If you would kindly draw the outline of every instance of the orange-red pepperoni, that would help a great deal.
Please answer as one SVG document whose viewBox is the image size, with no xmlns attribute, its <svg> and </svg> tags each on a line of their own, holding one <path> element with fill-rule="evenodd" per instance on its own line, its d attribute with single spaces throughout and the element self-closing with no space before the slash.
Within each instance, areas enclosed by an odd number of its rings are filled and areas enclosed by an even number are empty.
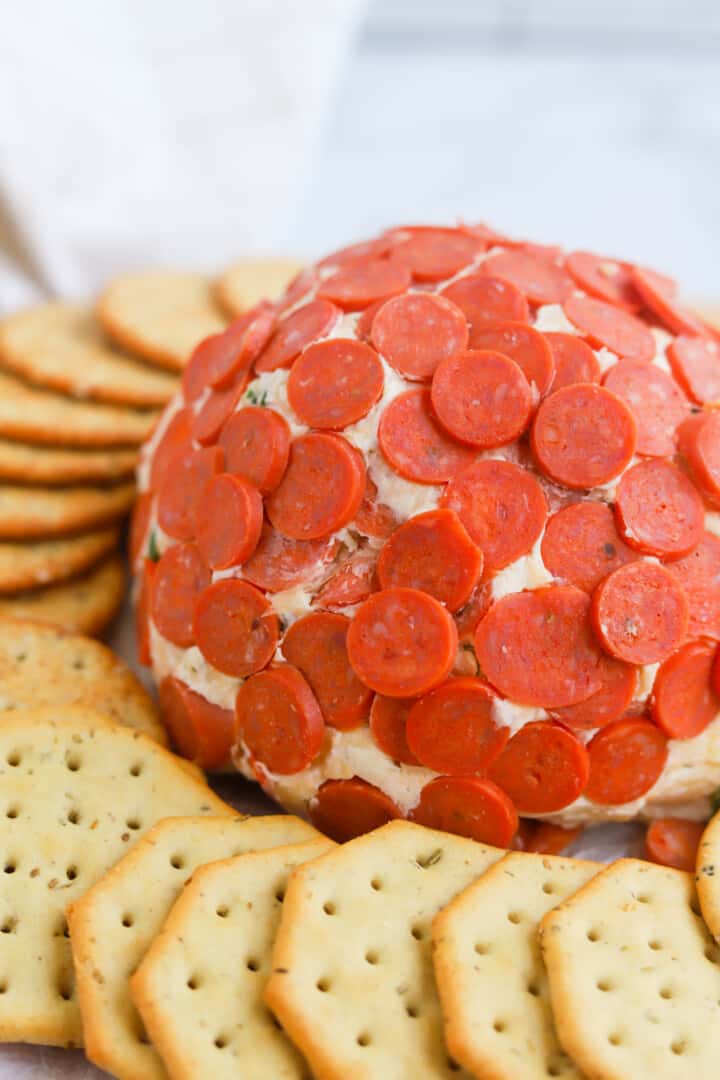
<svg viewBox="0 0 720 1080">
<path fill-rule="evenodd" d="M 397 230 L 391 230 L 369 240 L 353 243 L 335 251 L 324 257 L 317 265 L 319 269 L 336 268 L 358 262 L 362 263 L 370 259 L 381 259 L 389 253 L 395 244 Z"/>
<path fill-rule="evenodd" d="M 312 602 L 312 606 L 330 608 L 351 606 L 362 602 L 377 589 L 376 570 L 376 559 L 374 555 L 368 555 L 361 552 L 346 560 L 340 568 L 320 587 Z"/>
<path fill-rule="evenodd" d="M 611 304 L 586 296 L 573 295 L 564 302 L 564 310 L 568 319 L 581 333 L 585 335 L 594 347 L 605 347 L 619 356 L 642 361 L 649 361 L 653 359 L 656 347 L 654 337 L 645 323 L 628 312 Z"/>
<path fill-rule="evenodd" d="M 554 375 L 551 385 L 551 391 L 557 391 L 564 387 L 578 383 L 596 383 L 600 381 L 600 365 L 592 349 L 583 339 L 575 335 L 561 332 L 545 332 L 544 336 L 550 347 L 554 365 Z"/>
<path fill-rule="evenodd" d="M 467 602 L 482 573 L 483 561 L 482 552 L 471 539 L 456 512 L 450 509 L 438 509 L 414 516 L 398 528 L 385 544 L 378 557 L 377 570 L 381 587 L 405 586 L 427 592 L 446 606 L 450 612 L 455 612 Z"/>
<path fill-rule="evenodd" d="M 302 584 L 310 583 L 326 572 L 325 567 L 332 558 L 337 546 L 334 541 L 324 539 L 307 541 L 293 540 L 281 534 L 266 523 L 263 527 L 258 545 L 243 567 L 243 576 L 259 588 L 269 592 L 278 592 Z"/>
<path fill-rule="evenodd" d="M 361 458 L 345 440 L 338 436 L 326 433 L 311 433 L 295 439 L 291 445 L 288 467 L 279 486 L 266 500 L 266 513 L 276 529 L 292 539 L 305 540 L 319 539 L 328 536 L 352 520 L 361 504 L 365 488 L 365 470 Z"/>
<path fill-rule="evenodd" d="M 407 742 L 406 727 L 408 713 L 415 701 L 411 699 L 390 698 L 375 694 L 370 713 L 370 731 L 376 746 L 394 761 L 402 764 L 419 765 L 420 763 L 410 749 Z"/>
<path fill-rule="evenodd" d="M 440 361 L 467 348 L 469 334 L 467 322 L 463 313 L 454 303 L 442 296 L 424 293 L 410 293 L 387 301 L 375 315 L 372 325 L 372 344 L 390 365 L 406 378 L 416 380 L 430 379 Z"/>
<path fill-rule="evenodd" d="M 378 441 L 381 452 L 394 471 L 403 477 L 416 483 L 437 484 L 447 481 L 476 456 L 472 450 L 458 443 L 442 430 L 432 412 L 430 391 L 426 389 L 409 390 L 393 399 L 383 412 L 378 427 Z"/>
<path fill-rule="evenodd" d="M 375 302 L 364 309 L 357 319 L 355 330 L 356 337 L 360 340 L 366 343 L 371 343 L 372 326 L 376 315 L 383 306 L 388 302 L 383 298 Z"/>
<path fill-rule="evenodd" d="M 231 676 L 243 678 L 265 667 L 273 657 L 279 638 L 279 621 L 269 602 L 256 588 L 244 581 L 232 578 L 215 581 L 201 592 L 195 603 L 194 632 L 197 645 L 206 660 L 219 671 Z"/>
<path fill-rule="evenodd" d="M 183 398 L 186 404 L 190 405 L 199 397 L 209 384 L 209 373 L 212 367 L 215 354 L 219 353 L 225 355 L 227 351 L 227 341 L 223 333 L 219 333 L 208 336 L 197 345 L 191 355 L 182 375 L 182 384 Z"/>
<path fill-rule="evenodd" d="M 640 557 L 619 537 L 611 509 L 601 502 L 578 502 L 563 508 L 553 515 L 548 521 L 541 547 L 543 561 L 554 577 L 565 580 L 589 593 L 611 572 L 621 566 Z"/>
<path fill-rule="evenodd" d="M 317 292 L 317 298 L 330 300 L 344 311 L 359 311 L 382 298 L 389 298 L 405 291 L 411 283 L 411 275 L 409 269 L 399 262 L 371 258 L 351 262 L 340 268 L 322 283 Z"/>
<path fill-rule="evenodd" d="M 637 425 L 637 454 L 661 457 L 674 455 L 676 446 L 676 429 L 686 417 L 690 406 L 683 392 L 671 376 L 655 366 L 641 361 L 622 360 L 609 369 L 603 381 L 606 388 L 625 401 L 633 414 Z"/>
<path fill-rule="evenodd" d="M 455 620 L 459 638 L 464 654 L 471 653 L 477 668 L 477 661 L 474 655 L 474 647 L 473 642 L 475 631 L 480 620 L 487 613 L 493 601 L 490 581 L 483 581 L 473 592 L 465 606 L 455 613 Z"/>
<path fill-rule="evenodd" d="M 609 725 L 596 734 L 588 746 L 590 770 L 585 796 L 593 802 L 603 805 L 618 805 L 632 801 L 644 795 L 654 784 L 661 775 L 667 759 L 667 743 L 665 735 L 653 724 L 646 719 L 628 717 Z"/>
<path fill-rule="evenodd" d="M 323 783 L 309 805 L 310 818 L 314 826 L 321 832 L 338 842 L 343 843 L 380 827 L 389 821 L 401 817 L 401 812 L 388 795 L 375 786 L 357 777 L 343 780 L 329 780 Z"/>
<path fill-rule="evenodd" d="M 540 485 L 528 471 L 513 463 L 495 460 L 473 462 L 452 478 L 442 497 L 442 505 L 456 511 L 472 539 L 483 552 L 486 574 L 502 569 L 529 551 L 542 532 L 547 516 L 547 503 Z"/>
<path fill-rule="evenodd" d="M 128 552 L 131 565 L 133 567 L 145 549 L 145 545 L 153 504 L 153 497 L 151 492 L 140 493 L 137 498 L 132 512 L 128 542 Z"/>
<path fill-rule="evenodd" d="M 712 412 L 691 417 L 682 424 L 678 432 L 678 446 L 692 473 L 694 479 L 705 495 L 715 504 L 720 498 L 720 413 Z"/>
<path fill-rule="evenodd" d="M 676 818 L 655 819 L 648 828 L 645 839 L 645 857 L 653 862 L 691 873 L 695 872 L 698 848 L 706 823 Z"/>
<path fill-rule="evenodd" d="M 495 351 L 509 357 L 520 367 L 528 382 L 542 396 L 548 391 L 553 379 L 554 369 L 552 351 L 544 335 L 530 326 L 516 322 L 502 322 L 494 325 L 478 328 L 473 331 L 471 343 L 473 349 Z"/>
<path fill-rule="evenodd" d="M 546 822 L 537 822 L 526 822 L 533 827 L 529 831 L 521 850 L 528 852 L 552 855 L 561 854 L 583 834 L 583 827 L 565 828 Z"/>
<path fill-rule="evenodd" d="M 278 325 L 272 337 L 255 363 L 255 372 L 267 372 L 282 368 L 290 368 L 294 361 L 307 346 L 328 334 L 341 316 L 340 310 L 328 300 L 318 299 L 310 302 L 297 309 L 283 319 Z"/>
<path fill-rule="evenodd" d="M 236 699 L 235 714 L 237 730 L 252 759 L 259 762 L 272 772 L 284 775 L 294 774 L 307 767 L 319 753 L 324 741 L 325 729 L 319 705 L 309 686 L 299 671 L 288 664 L 279 664 L 248 678 L 241 686 Z"/>
<path fill-rule="evenodd" d="M 241 564 L 247 560 L 255 549 L 260 538 L 263 521 L 263 508 L 262 499 L 257 489 L 240 477 L 224 473 L 209 480 L 198 503 L 196 518 L 197 543 L 203 557 L 212 570 L 220 570 Z"/>
<path fill-rule="evenodd" d="M 153 452 L 150 473 L 150 487 L 151 491 L 157 491 L 162 481 L 165 470 L 179 451 L 190 446 L 193 412 L 188 408 L 183 408 L 174 413 Z"/>
<path fill-rule="evenodd" d="M 318 281 L 318 274 L 315 267 L 310 266 L 302 269 L 293 277 L 282 296 L 276 303 L 276 309 L 281 313 L 294 306 L 314 288 Z"/>
<path fill-rule="evenodd" d="M 720 343 L 708 337 L 679 336 L 669 345 L 666 352 L 674 377 L 691 400 L 702 405 L 706 404 L 716 406 L 720 404 Z"/>
<path fill-rule="evenodd" d="M 664 662 L 658 670 L 653 686 L 651 708 L 653 719 L 670 739 L 688 739 L 699 735 L 718 714 L 720 703 L 711 682 L 712 669 L 716 646 L 707 642 L 695 641 L 686 644 Z"/>
<path fill-rule="evenodd" d="M 361 680 L 376 692 L 393 697 L 417 696 L 434 688 L 447 678 L 455 660 L 458 642 L 456 628 L 451 616 L 439 602 L 427 594 L 415 589 L 395 587 L 376 592 L 361 605 L 351 624 L 348 634 L 347 645 L 350 662 Z"/>
<path fill-rule="evenodd" d="M 291 370 L 287 386 L 288 401 L 301 421 L 313 428 L 339 430 L 356 422 L 366 415 L 382 394 L 384 381 L 383 368 L 377 353 L 370 346 L 350 339 L 334 338 L 311 345 L 296 360 Z"/>
<path fill-rule="evenodd" d="M 415 280 L 422 282 L 438 282 L 453 276 L 473 261 L 476 256 L 485 250 L 486 244 L 478 238 L 456 229 L 431 228 L 411 228 L 409 237 L 401 240 L 393 249 L 392 258 L 409 267 Z"/>
<path fill-rule="evenodd" d="M 588 755 L 584 746 L 575 734 L 561 725 L 551 721 L 536 721 L 524 725 L 510 740 L 502 753 L 489 769 L 489 776 L 510 798 L 520 813 L 549 813 L 558 811 L 574 802 L 584 791 L 588 778 Z"/>
<path fill-rule="evenodd" d="M 138 662 L 143 666 L 150 667 L 152 663 L 150 633 L 150 622 L 154 582 L 157 564 L 152 559 L 144 559 L 139 575 L 137 596 L 135 602 L 134 621 L 136 652 Z"/>
<path fill-rule="evenodd" d="M 196 513 L 199 501 L 210 479 L 223 469 L 224 453 L 220 447 L 209 447 L 199 450 L 188 449 L 179 452 L 166 469 L 158 491 L 157 516 L 161 529 L 171 537 L 181 540 L 193 540 L 196 535 Z"/>
<path fill-rule="evenodd" d="M 285 419 L 271 408 L 255 406 L 247 406 L 232 414 L 223 427 L 218 442 L 225 452 L 225 471 L 242 477 L 256 487 L 263 495 L 268 494 L 278 486 L 284 474 L 288 461 L 290 440 L 290 429 Z"/>
<path fill-rule="evenodd" d="M 533 404 L 532 392 L 525 376 L 516 362 L 501 353 L 484 350 L 468 350 L 445 360 L 438 366 L 433 377 L 431 395 L 434 411 L 443 427 L 461 442 L 481 448 L 492 448 L 504 445 L 516 439 L 527 428 Z"/>
<path fill-rule="evenodd" d="M 642 306 L 639 296 L 633 284 L 630 265 L 613 259 L 582 251 L 568 253 L 565 260 L 566 267 L 581 289 L 596 298 L 626 309 L 633 313 L 638 312 Z"/>
<path fill-rule="evenodd" d="M 367 718 L 373 693 L 360 681 L 350 665 L 346 644 L 350 620 L 343 615 L 324 612 L 315 612 L 303 617 L 292 624 L 286 633 L 282 646 L 283 653 L 288 662 L 301 671 L 316 696 L 327 724 L 345 732 L 357 727 Z"/>
<path fill-rule="evenodd" d="M 561 303 L 569 297 L 574 287 L 573 281 L 563 269 L 545 258 L 540 258 L 526 251 L 514 250 L 490 255 L 481 265 L 481 272 L 511 283 L 523 293 L 531 303 L 540 305 L 545 304 Z"/>
<path fill-rule="evenodd" d="M 632 281 L 641 298 L 653 314 L 673 333 L 705 334 L 705 329 L 700 320 L 677 301 L 668 285 L 669 279 L 650 271 L 635 267 L 632 271 Z"/>
<path fill-rule="evenodd" d="M 687 596 L 689 607 L 688 636 L 693 637 L 708 637 L 720 641 L 720 538 L 705 531 L 697 547 L 686 556 L 668 563 L 666 567 L 670 574 L 677 579 Z"/>
<path fill-rule="evenodd" d="M 637 435 L 636 423 L 626 404 L 604 387 L 591 384 L 575 384 L 557 391 L 544 400 L 538 410 L 531 434 L 531 445 L 540 467 L 552 479 L 572 489 L 588 489 L 606 483 L 618 475 L 629 463 L 635 450 Z"/>
<path fill-rule="evenodd" d="M 387 506 L 377 501 L 377 487 L 368 474 L 366 478 L 366 488 L 362 503 L 355 517 L 354 526 L 360 532 L 369 537 L 379 539 L 386 539 L 392 532 L 397 525 L 397 520 L 392 510 Z"/>
<path fill-rule="evenodd" d="M 174 644 L 187 649 L 195 643 L 193 625 L 195 601 L 198 596 L 210 583 L 210 571 L 203 561 L 195 544 L 183 543 L 166 550 L 157 564 L 152 592 L 152 617 L 157 631 Z"/>
<path fill-rule="evenodd" d="M 662 661 L 676 649 L 685 636 L 688 618 L 688 603 L 683 590 L 674 577 L 663 567 L 654 563 L 639 561 L 621 567 L 609 575 L 595 590 L 592 609 L 594 628 L 603 646 L 612 656 L 632 664 L 650 664 Z"/>
<path fill-rule="evenodd" d="M 505 696 L 519 703 L 553 708 L 576 704 L 598 691 L 602 685 L 599 664 L 600 654 L 593 638 L 589 620 L 590 599 L 585 593 L 572 586 L 552 586 L 538 590 L 510 594 L 495 602 L 478 626 L 475 637 L 476 651 L 481 668 L 490 683 Z"/>
<path fill-rule="evenodd" d="M 615 508 L 619 531 L 629 545 L 644 554 L 676 558 L 686 555 L 696 547 L 702 537 L 704 526 L 704 510 L 701 498 L 693 484 L 676 466 L 664 460 L 654 459 L 641 462 L 628 470 L 623 476 L 617 488 Z"/>
<path fill-rule="evenodd" d="M 637 670 L 633 665 L 627 664 L 608 656 L 603 656 L 600 661 L 599 672 L 603 681 L 601 689 L 584 701 L 574 705 L 552 710 L 553 716 L 574 730 L 592 730 L 601 728 L 622 716 L 629 707 L 637 687 Z"/>
<path fill-rule="evenodd" d="M 501 848 L 508 848 L 518 827 L 517 812 L 510 799 L 497 785 L 488 780 L 473 776 L 442 776 L 434 779 L 424 786 L 418 803 L 411 815 L 413 820 L 428 827 L 470 838 L 478 842 Z"/>
<path fill-rule="evenodd" d="M 475 677 L 461 677 L 449 680 L 413 705 L 407 718 L 406 735 L 410 749 L 422 764 L 440 773 L 458 775 L 481 772 L 487 769 L 503 750 L 509 738 L 509 729 L 495 720 L 495 694 Z"/>
<path fill-rule="evenodd" d="M 529 310 L 527 302 L 522 292 L 509 282 L 477 273 L 459 279 L 444 289 L 442 295 L 457 305 L 464 314 L 470 326 L 471 335 L 476 330 L 489 323 L 509 320 L 523 322 L 529 322 Z"/>
<path fill-rule="evenodd" d="M 228 763 L 234 739 L 234 715 L 232 710 L 222 708 L 208 701 L 177 678 L 167 675 L 160 684 L 159 695 L 162 718 L 170 733 L 172 742 L 180 754 L 205 769 L 216 769 Z"/>
<path fill-rule="evenodd" d="M 276 321 L 275 308 L 267 301 L 262 301 L 236 319 L 220 336 L 220 346 L 223 342 L 226 348 L 218 347 L 213 350 L 210 362 L 206 369 L 208 383 L 215 389 L 225 389 L 232 385 L 241 371 L 249 370 L 267 343 L 273 331 Z"/>
<path fill-rule="evenodd" d="M 209 445 L 216 442 L 222 428 L 236 407 L 247 385 L 247 376 L 245 375 L 234 385 L 227 389 L 219 391 L 212 390 L 195 417 L 192 426 L 192 438 L 203 445 Z"/>
</svg>

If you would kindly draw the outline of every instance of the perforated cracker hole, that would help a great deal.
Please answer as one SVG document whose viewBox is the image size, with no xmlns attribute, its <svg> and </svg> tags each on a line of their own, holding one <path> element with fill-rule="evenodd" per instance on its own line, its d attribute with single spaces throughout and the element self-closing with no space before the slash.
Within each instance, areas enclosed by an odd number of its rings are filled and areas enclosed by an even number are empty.
<svg viewBox="0 0 720 1080">
<path fill-rule="evenodd" d="M 647 894 L 643 893 L 638 893 L 636 897 L 637 902 L 644 904 L 650 903 L 651 899 Z"/>
<path fill-rule="evenodd" d="M 20 813 L 20 809 L 18 805 L 12 804 L 7 808 L 6 813 L 6 817 L 10 819 L 17 819 Z"/>
<path fill-rule="evenodd" d="M 486 943 L 476 943 L 474 947 L 474 951 L 479 955 L 487 955 L 490 951 L 490 945 Z"/>
<path fill-rule="evenodd" d="M 520 923 L 522 918 L 519 912 L 515 911 L 510 911 L 507 916 L 509 922 L 516 925 Z"/>
<path fill-rule="evenodd" d="M 670 1048 L 672 1053 L 679 1056 L 684 1054 L 687 1048 L 687 1044 L 685 1040 L 674 1040 L 671 1044 Z"/>
<path fill-rule="evenodd" d="M 69 865 L 66 870 L 66 876 L 70 881 L 74 881 L 78 876 L 78 868 L 74 865 Z"/>
<path fill-rule="evenodd" d="M 17 767 L 21 764 L 22 756 L 19 751 L 10 751 L 7 755 L 6 760 L 8 765 L 12 767 Z"/>
<path fill-rule="evenodd" d="M 316 989 L 322 993 L 326 993 L 329 992 L 331 984 L 329 979 L 325 977 L 319 979 L 316 983 Z"/>
<path fill-rule="evenodd" d="M 547 895 L 551 895 L 555 891 L 552 882 L 547 882 L 543 884 L 542 889 L 543 893 Z"/>
<path fill-rule="evenodd" d="M 285 898 L 285 889 L 279 888 L 275 894 L 275 898 L 279 903 L 283 903 Z"/>
<path fill-rule="evenodd" d="M 449 1069 L 454 1072 L 457 1072 L 461 1070 L 461 1066 L 451 1058 L 447 1058 L 447 1064 Z"/>
<path fill-rule="evenodd" d="M 592 928 L 587 931 L 586 935 L 588 942 L 595 943 L 602 939 L 599 930 Z"/>
<path fill-rule="evenodd" d="M 381 891 L 382 887 L 382 881 L 378 878 L 373 878 L 370 883 L 371 887 L 374 891 Z"/>
<path fill-rule="evenodd" d="M 257 958 L 253 957 L 249 957 L 246 961 L 246 969 L 254 973 L 258 972 L 260 969 L 260 963 Z"/>
<path fill-rule="evenodd" d="M 690 902 L 690 908 L 693 914 L 698 918 L 702 918 L 700 905 L 697 897 L 693 897 L 693 898 Z"/>
<path fill-rule="evenodd" d="M 0 979 L 0 995 L 7 993 L 9 986 L 8 982 L 4 979 Z"/>
<path fill-rule="evenodd" d="M 357 1045 L 364 1048 L 370 1045 L 372 1040 L 370 1033 L 366 1032 L 361 1032 L 356 1039 Z"/>
<path fill-rule="evenodd" d="M 335 902 L 328 901 L 323 904 L 323 910 L 326 915 L 331 916 L 335 915 L 337 910 Z"/>
<path fill-rule="evenodd" d="M 186 982 L 186 986 L 192 991 L 196 990 L 201 984 L 200 978 L 196 975 L 191 975 Z"/>
<path fill-rule="evenodd" d="M 229 913 L 229 909 L 227 905 L 221 905 L 216 908 L 216 915 L 221 918 L 227 918 Z"/>
<path fill-rule="evenodd" d="M 597 981 L 596 984 L 597 989 L 604 993 L 613 990 L 613 985 L 610 979 L 605 978 Z"/>
<path fill-rule="evenodd" d="M 532 980 L 527 986 L 527 992 L 532 996 L 537 998 L 540 994 L 540 989 L 537 983 Z"/>
<path fill-rule="evenodd" d="M 648 946 L 651 950 L 656 951 L 660 951 L 663 947 L 662 942 L 656 939 L 654 939 L 648 942 Z"/>
<path fill-rule="evenodd" d="M 58 994 L 63 1001 L 70 1001 L 73 996 L 73 987 L 69 977 L 67 978 L 61 979 L 58 985 Z"/>
<path fill-rule="evenodd" d="M 123 915 L 121 922 L 123 927 L 128 928 L 132 927 L 134 925 L 135 919 L 133 914 L 128 912 Z"/>
<path fill-rule="evenodd" d="M 411 928 L 411 933 L 413 938 L 418 941 L 422 941 L 425 935 L 423 929 L 420 925 L 416 924 Z"/>
<path fill-rule="evenodd" d="M 133 777 L 138 777 L 142 774 L 143 768 L 142 763 L 135 763 L 129 767 L 129 775 Z"/>
<path fill-rule="evenodd" d="M 16 872 L 17 868 L 17 861 L 14 859 L 9 859 L 4 865 L 4 874 L 12 874 Z"/>
<path fill-rule="evenodd" d="M 0 926 L 0 932 L 4 934 L 10 934 L 15 932 L 17 927 L 18 921 L 16 917 L 12 916 L 5 919 Z"/>
<path fill-rule="evenodd" d="M 506 1022 L 501 1019 L 496 1019 L 493 1024 L 493 1030 L 497 1033 L 501 1034 L 505 1032 L 507 1027 Z"/>
<path fill-rule="evenodd" d="M 221 1034 L 216 1037 L 214 1041 L 214 1045 L 217 1049 L 221 1050 L 227 1047 L 229 1042 L 229 1038 L 225 1034 Z"/>
<path fill-rule="evenodd" d="M 614 1046 L 618 1046 L 622 1044 L 622 1037 L 620 1033 L 614 1032 L 608 1036 L 608 1041 L 610 1045 Z"/>
<path fill-rule="evenodd" d="M 72 772 L 76 772 L 79 771 L 82 765 L 82 760 L 81 755 L 73 751 L 67 751 L 65 757 L 65 763 L 68 770 Z"/>
<path fill-rule="evenodd" d="M 185 858 L 178 854 L 176 854 L 170 857 L 170 863 L 171 867 L 177 870 L 182 870 L 185 866 Z"/>
<path fill-rule="evenodd" d="M 406 1005 L 406 1013 L 409 1018 L 415 1019 L 420 1016 L 420 1011 L 419 1006 L 413 1003 Z"/>
<path fill-rule="evenodd" d="M 368 950 L 365 955 L 365 959 L 368 964 L 373 965 L 377 965 L 379 962 L 379 954 L 374 950 Z"/>
<path fill-rule="evenodd" d="M 67 819 L 70 824 L 77 825 L 80 821 L 80 814 L 77 809 L 73 808 L 68 812 Z"/>
<path fill-rule="evenodd" d="M 139 830 L 142 826 L 141 820 L 136 817 L 131 817 L 126 820 L 126 825 L 128 829 L 135 830 Z"/>
</svg>

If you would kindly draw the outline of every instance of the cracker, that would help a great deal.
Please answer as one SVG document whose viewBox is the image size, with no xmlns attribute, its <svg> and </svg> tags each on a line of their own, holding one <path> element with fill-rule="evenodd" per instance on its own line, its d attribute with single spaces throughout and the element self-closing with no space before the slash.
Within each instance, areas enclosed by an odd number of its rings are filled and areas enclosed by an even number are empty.
<svg viewBox="0 0 720 1080">
<path fill-rule="evenodd" d="M 82 707 L 65 707 L 15 713 L 0 724 L 0 849 L 3 853 L 5 875 L 0 896 L 0 931 L 4 932 L 0 954 L 0 1040 L 80 1046 L 82 1034 L 65 914 L 67 906 L 96 882 L 158 819 L 175 814 L 235 815 L 192 770 L 144 734 L 112 722 Z"/>
<path fill-rule="evenodd" d="M 131 449 L 104 450 L 85 449 L 67 449 L 52 447 L 35 446 L 0 438 L 0 480 L 20 482 L 25 484 L 56 485 L 116 481 L 132 475 L 138 462 L 138 453 Z"/>
<path fill-rule="evenodd" d="M 155 827 L 92 888 L 74 904 L 69 914 L 74 960 L 88 1058 L 122 1080 L 138 1077 L 149 1080 L 166 1076 L 162 1061 L 145 1036 L 140 1018 L 131 997 L 129 980 L 154 939 L 189 877 L 203 864 L 227 857 L 289 844 L 315 841 L 319 835 L 313 828 L 295 817 L 277 815 L 235 820 L 195 818 L 168 819 Z M 182 874 L 172 863 L 182 860 Z"/>
<path fill-rule="evenodd" d="M 34 443 L 81 448 L 138 445 L 148 437 L 159 416 L 158 410 L 138 410 L 78 401 L 32 387 L 3 372 L 0 375 L 0 436 Z"/>
<path fill-rule="evenodd" d="M 555 1032 L 546 975 L 537 938 L 538 923 L 553 906 L 572 895 L 600 869 L 598 864 L 555 856 L 510 853 L 455 899 L 434 921 L 432 930 L 434 966 L 445 1022 L 445 1038 L 452 1057 L 473 1075 L 511 1080 L 546 1080 L 551 1077 L 580 1080 L 580 1072 L 561 1049 Z"/>
<path fill-rule="evenodd" d="M 58 302 L 51 302 L 15 314 L 0 322 L 0 365 L 36 385 L 77 397 L 110 403 L 145 407 L 162 406 L 171 398 L 177 387 L 177 380 L 165 372 L 159 372 L 122 354 L 106 342 L 91 312 L 81 306 Z"/>
<path fill-rule="evenodd" d="M 148 361 L 174 371 L 182 370 L 195 346 L 205 337 L 224 329 L 226 321 L 214 303 L 211 282 L 203 274 L 165 270 L 152 270 L 119 275 L 109 283 L 97 303 L 97 314 L 105 332 L 116 343 Z"/>
<path fill-rule="evenodd" d="M 33 621 L 70 632 L 94 635 L 100 634 L 115 616 L 123 600 L 125 584 L 125 573 L 123 561 L 118 555 L 112 555 L 85 574 L 73 580 L 30 591 L 0 597 L 0 616 Z"/>
<path fill-rule="evenodd" d="M 702 835 L 698 848 L 696 866 L 696 877 L 698 897 L 704 919 L 714 937 L 720 942 L 720 813 L 716 813 L 708 823 Z"/>
<path fill-rule="evenodd" d="M 396 820 L 345 845 L 294 873 L 287 891 L 265 999 L 319 1080 L 338 1078 L 404 1080 L 408 1077 L 443 1078 L 467 1076 L 449 1060 L 443 1037 L 442 1017 L 432 970 L 430 931 L 435 914 L 505 853 L 456 836 Z"/>
<path fill-rule="evenodd" d="M 134 483 L 124 483 L 110 488 L 89 487 L 42 488 L 0 484 L 0 539 L 28 539 L 53 537 L 99 528 L 118 521 L 130 511 L 135 497 Z"/>
<path fill-rule="evenodd" d="M 0 723 L 6 720 L 10 711 L 51 706 L 57 708 L 73 705 L 80 705 L 100 713 L 114 721 L 140 730 L 163 745 L 167 744 L 167 737 L 154 702 L 131 669 L 107 647 L 90 638 L 67 634 L 50 627 L 0 618 Z"/>
<path fill-rule="evenodd" d="M 603 870 L 572 898 L 546 916 L 541 923 L 541 944 L 547 971 L 556 1026 L 561 1044 L 587 1076 L 617 1080 L 639 1077 L 662 1078 L 666 1080 L 710 1080 L 717 1077 L 720 1046 L 720 952 L 701 919 L 692 874 L 631 859 L 623 859 Z"/>
<path fill-rule="evenodd" d="M 114 527 L 77 536 L 46 541 L 18 542 L 0 542 L 0 594 L 15 592 L 65 580 L 84 572 L 117 547 L 119 540 L 119 530 Z"/>
<path fill-rule="evenodd" d="M 288 259 L 248 259 L 229 268 L 221 275 L 216 284 L 216 293 L 218 301 L 231 318 L 237 316 L 263 299 L 274 301 L 280 297 L 289 283 L 303 268 L 304 264 L 298 260 Z"/>
</svg>

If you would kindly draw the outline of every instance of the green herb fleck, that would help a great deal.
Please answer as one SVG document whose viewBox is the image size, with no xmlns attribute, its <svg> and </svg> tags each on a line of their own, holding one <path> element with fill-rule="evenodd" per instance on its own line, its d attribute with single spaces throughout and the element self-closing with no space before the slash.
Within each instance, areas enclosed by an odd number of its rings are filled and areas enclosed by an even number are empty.
<svg viewBox="0 0 720 1080">
<path fill-rule="evenodd" d="M 152 529 L 150 536 L 148 546 L 148 552 L 147 556 L 151 561 L 156 562 L 160 560 L 160 552 L 157 543 L 156 532 Z"/>
<path fill-rule="evenodd" d="M 259 395 L 253 388 L 249 388 L 246 392 L 245 397 L 253 404 L 264 408 L 267 404 L 268 396 L 267 390 L 265 390 Z"/>
<path fill-rule="evenodd" d="M 427 856 L 416 859 L 418 864 L 421 868 L 427 868 L 436 864 L 442 859 L 443 855 L 442 849 L 437 849 Z"/>
</svg>

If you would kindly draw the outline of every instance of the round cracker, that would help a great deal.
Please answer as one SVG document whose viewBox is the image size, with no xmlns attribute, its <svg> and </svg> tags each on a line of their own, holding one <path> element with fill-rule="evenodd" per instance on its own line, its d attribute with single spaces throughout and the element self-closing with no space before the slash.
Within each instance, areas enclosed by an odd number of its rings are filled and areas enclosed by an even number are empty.
<svg viewBox="0 0 720 1080">
<path fill-rule="evenodd" d="M 79 305 L 52 302 L 16 313 L 0 323 L 0 365 L 36 385 L 80 398 L 143 407 L 162 406 L 171 398 L 177 387 L 176 381 L 170 374 L 156 371 L 117 351 L 106 342 L 91 312 Z"/>
<path fill-rule="evenodd" d="M 132 475 L 138 462 L 138 453 L 132 449 L 86 450 L 35 446 L 0 438 L 0 479 L 30 484 L 51 485 L 116 481 Z"/>
<path fill-rule="evenodd" d="M 0 542 L 0 594 L 16 592 L 66 580 L 84 572 L 117 547 L 119 539 L 119 529 L 109 528 L 74 537 L 26 543 Z"/>
<path fill-rule="evenodd" d="M 116 343 L 148 361 L 174 371 L 182 370 L 195 346 L 204 338 L 225 328 L 226 322 L 214 302 L 211 282 L 203 274 L 165 270 L 152 270 L 121 275 L 110 282 L 98 301 L 97 314 L 105 332 Z"/>
<path fill-rule="evenodd" d="M 301 261 L 290 259 L 269 259 L 246 260 L 232 266 L 221 275 L 216 284 L 216 295 L 219 303 L 232 319 L 264 299 L 274 301 L 280 297 L 289 283 L 305 267 Z"/>
<path fill-rule="evenodd" d="M 119 555 L 112 555 L 85 574 L 70 581 L 8 596 L 0 597 L 0 616 L 37 622 L 41 624 L 53 626 L 71 633 L 98 635 L 106 628 L 119 609 L 123 598 L 125 586 L 125 574 L 123 562 Z"/>
<path fill-rule="evenodd" d="M 53 488 L 25 487 L 14 485 L 0 485 L 0 539 L 18 539 L 49 538 L 99 528 L 118 521 L 128 513 L 134 501 L 135 487 L 133 483 L 126 483 L 108 488 L 82 487 Z"/>
</svg>

